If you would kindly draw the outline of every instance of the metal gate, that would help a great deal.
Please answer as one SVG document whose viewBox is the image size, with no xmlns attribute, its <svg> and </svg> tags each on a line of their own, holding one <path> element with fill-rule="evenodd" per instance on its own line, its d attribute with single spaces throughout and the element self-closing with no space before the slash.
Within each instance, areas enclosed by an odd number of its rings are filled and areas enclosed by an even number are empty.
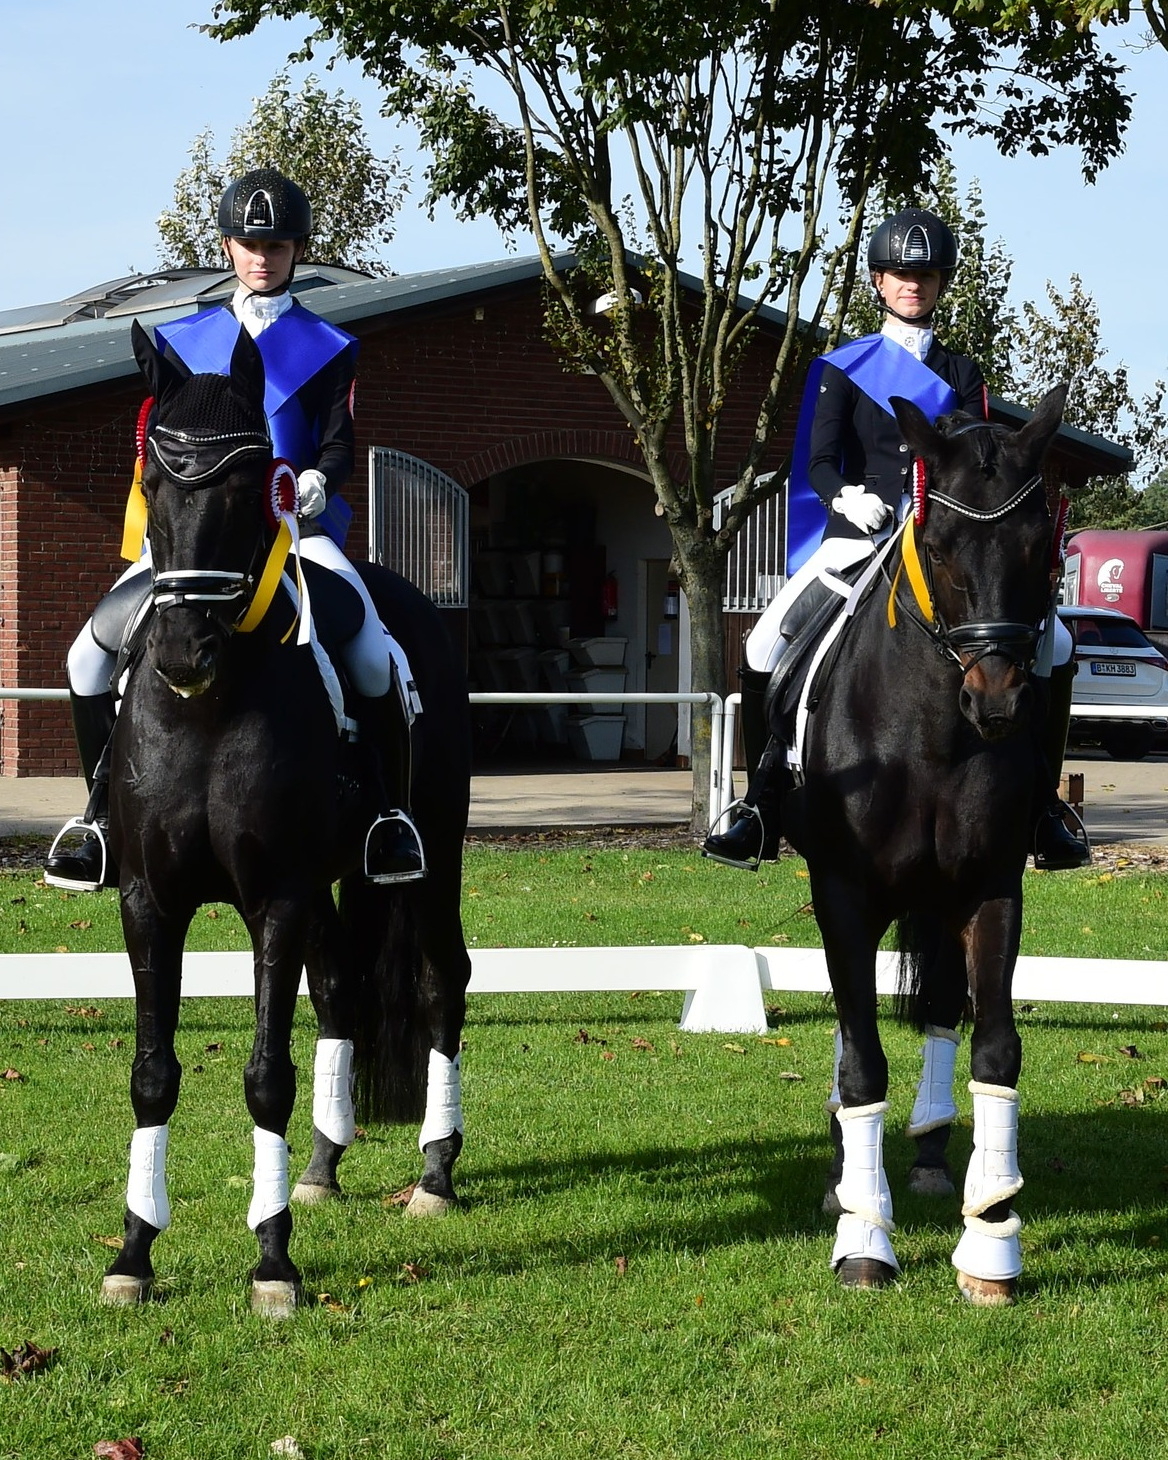
<svg viewBox="0 0 1168 1460">
<path fill-rule="evenodd" d="M 394 449 L 370 447 L 370 557 L 397 572 L 423 591 L 439 608 L 467 608 L 469 580 L 469 497 L 465 489 L 430 464 Z"/>
<path fill-rule="evenodd" d="M 723 608 L 728 613 L 762 613 L 784 584 L 785 528 L 785 491 L 768 499 L 749 515 L 731 546 L 727 558 Z M 714 498 L 714 530 L 719 530 L 733 491 L 730 487 Z"/>
</svg>

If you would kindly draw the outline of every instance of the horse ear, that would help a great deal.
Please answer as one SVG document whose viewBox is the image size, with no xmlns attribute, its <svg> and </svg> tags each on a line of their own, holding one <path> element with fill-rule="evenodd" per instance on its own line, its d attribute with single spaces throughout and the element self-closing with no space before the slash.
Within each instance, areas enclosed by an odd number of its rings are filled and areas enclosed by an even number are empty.
<svg viewBox="0 0 1168 1460">
<path fill-rule="evenodd" d="M 131 327 L 131 342 L 136 361 L 154 399 L 161 402 L 169 392 L 175 389 L 190 377 L 190 371 L 179 361 L 166 357 L 155 345 L 148 331 L 135 319 Z"/>
<path fill-rule="evenodd" d="M 1049 445 L 1062 421 L 1069 385 L 1063 384 L 1053 388 L 1042 398 L 1029 421 L 1016 433 L 1015 442 L 1028 470 L 1036 470 L 1041 463 Z"/>
<path fill-rule="evenodd" d="M 262 407 L 265 389 L 265 375 L 262 357 L 257 346 L 248 331 L 241 327 L 230 359 L 229 374 L 233 391 L 244 400 Z"/>
<path fill-rule="evenodd" d="M 936 464 L 943 454 L 945 439 L 935 428 L 917 405 L 908 399 L 892 395 L 889 402 L 893 409 L 903 438 L 915 455 L 931 464 Z"/>
</svg>

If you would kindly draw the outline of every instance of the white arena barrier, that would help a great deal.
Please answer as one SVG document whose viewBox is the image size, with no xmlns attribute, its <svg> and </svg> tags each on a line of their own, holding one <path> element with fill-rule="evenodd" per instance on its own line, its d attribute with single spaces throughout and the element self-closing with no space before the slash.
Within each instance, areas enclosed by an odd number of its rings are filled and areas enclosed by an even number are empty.
<svg viewBox="0 0 1168 1460">
<path fill-rule="evenodd" d="M 822 950 L 704 944 L 648 947 L 593 947 L 472 950 L 470 994 L 673 991 L 685 993 L 679 1027 L 687 1032 L 764 1033 L 767 1029 L 764 999 L 766 992 L 828 992 L 830 988 Z M 1015 1002 L 1090 1002 L 1117 1005 L 1168 1006 L 1168 961 L 1024 957 L 1018 959 L 1013 988 Z M 133 996 L 133 985 L 125 953 L 0 954 L 0 999 L 64 999 L 77 1001 Z M 252 961 L 250 952 L 186 953 L 183 966 L 184 997 L 252 995 Z M 890 995 L 896 988 L 896 954 L 881 953 L 877 963 L 877 990 Z"/>
</svg>

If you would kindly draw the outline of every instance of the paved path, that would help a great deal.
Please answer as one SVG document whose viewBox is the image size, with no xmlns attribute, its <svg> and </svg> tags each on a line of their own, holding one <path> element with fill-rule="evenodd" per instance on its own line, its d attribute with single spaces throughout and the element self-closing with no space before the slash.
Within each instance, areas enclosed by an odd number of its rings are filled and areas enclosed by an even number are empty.
<svg viewBox="0 0 1168 1460">
<path fill-rule="evenodd" d="M 689 820 L 692 780 L 689 772 L 623 765 L 596 770 L 585 767 L 516 773 L 486 773 L 473 777 L 470 830 L 481 833 L 602 825 L 643 826 L 682 824 Z M 1101 844 L 1120 843 L 1168 845 L 1168 756 L 1153 756 L 1142 762 L 1113 761 L 1101 752 L 1086 752 L 1068 760 L 1065 770 L 1084 774 L 1087 826 L 1093 840 Z M 24 833 L 53 834 L 68 816 L 82 812 L 86 798 L 83 781 L 70 778 L 0 778 L 0 836 Z"/>
</svg>

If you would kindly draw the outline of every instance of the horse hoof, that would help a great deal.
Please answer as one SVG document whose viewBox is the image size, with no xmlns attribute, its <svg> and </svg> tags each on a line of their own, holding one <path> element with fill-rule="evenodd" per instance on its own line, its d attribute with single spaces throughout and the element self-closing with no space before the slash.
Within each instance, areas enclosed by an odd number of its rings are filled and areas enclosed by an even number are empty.
<svg viewBox="0 0 1168 1460">
<path fill-rule="evenodd" d="M 957 1284 L 964 1297 L 974 1306 L 1010 1306 L 1016 1303 L 1016 1283 L 1015 1279 L 996 1280 L 979 1278 L 957 1271 Z"/>
<path fill-rule="evenodd" d="M 908 1175 L 908 1189 L 915 1194 L 930 1197 L 947 1197 L 955 1194 L 955 1188 L 949 1172 L 943 1167 L 921 1167 L 913 1166 Z"/>
<path fill-rule="evenodd" d="M 298 1182 L 291 1193 L 291 1201 L 307 1206 L 324 1204 L 337 1199 L 341 1196 L 340 1188 L 320 1185 L 310 1183 Z"/>
<path fill-rule="evenodd" d="M 823 1214 L 830 1218 L 837 1218 L 842 1215 L 843 1209 L 838 1199 L 835 1187 L 829 1187 L 825 1192 L 821 1206 Z"/>
<path fill-rule="evenodd" d="M 254 1280 L 252 1290 L 252 1312 L 260 1316 L 273 1319 L 286 1319 L 294 1315 L 298 1302 L 298 1285 L 292 1282 L 273 1280 Z"/>
<path fill-rule="evenodd" d="M 108 1274 L 103 1279 L 100 1296 L 101 1302 L 108 1306 L 133 1306 L 147 1302 L 151 1296 L 152 1284 L 151 1280 L 120 1274 Z"/>
<path fill-rule="evenodd" d="M 846 1287 L 861 1289 L 878 1289 L 883 1288 L 894 1282 L 897 1276 L 895 1269 L 877 1259 L 860 1257 L 843 1259 L 837 1269 L 837 1275 L 841 1284 Z"/>
<path fill-rule="evenodd" d="M 417 1217 L 436 1217 L 445 1215 L 456 1207 L 456 1201 L 425 1190 L 419 1185 L 415 1190 L 405 1209 L 405 1215 Z"/>
</svg>

